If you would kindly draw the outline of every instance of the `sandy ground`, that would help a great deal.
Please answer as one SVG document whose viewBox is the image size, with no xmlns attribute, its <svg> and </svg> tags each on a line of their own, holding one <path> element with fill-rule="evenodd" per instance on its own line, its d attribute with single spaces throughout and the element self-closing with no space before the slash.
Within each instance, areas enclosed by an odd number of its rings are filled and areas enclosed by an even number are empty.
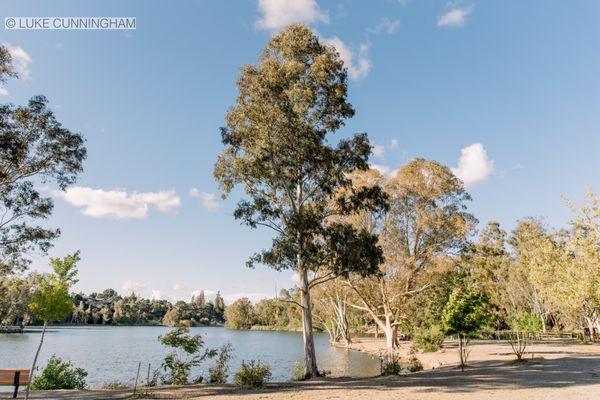
<svg viewBox="0 0 600 400">
<path fill-rule="evenodd" d="M 531 346 L 534 358 L 530 354 L 526 362 L 516 363 L 509 345 L 502 342 L 478 341 L 473 343 L 468 368 L 463 372 L 456 368 L 457 352 L 455 343 L 447 343 L 442 351 L 417 355 L 427 370 L 404 376 L 364 378 L 327 378 L 302 382 L 271 384 L 261 390 L 238 390 L 230 386 L 209 386 L 163 387 L 154 389 L 136 398 L 183 399 L 202 399 L 213 398 L 221 400 L 245 399 L 249 400 L 268 399 L 322 400 L 339 399 L 398 399 L 407 400 L 418 399 L 439 400 L 470 399 L 474 400 L 495 399 L 519 400 L 536 399 L 559 399 L 600 400 L 600 345 L 581 345 L 571 341 L 557 341 L 538 343 Z M 132 398 L 132 391 L 96 391 L 68 391 L 34 392 L 33 399 L 117 399 Z M 382 340 L 364 339 L 352 346 L 358 350 L 376 353 L 382 349 Z M 402 351 L 408 353 L 409 343 L 402 345 Z"/>
</svg>

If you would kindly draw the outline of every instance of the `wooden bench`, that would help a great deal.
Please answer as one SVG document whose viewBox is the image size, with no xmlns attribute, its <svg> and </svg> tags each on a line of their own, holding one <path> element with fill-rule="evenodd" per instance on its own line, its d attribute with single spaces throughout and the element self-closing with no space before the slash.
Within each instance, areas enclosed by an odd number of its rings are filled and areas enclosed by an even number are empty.
<svg viewBox="0 0 600 400">
<path fill-rule="evenodd" d="M 0 386 L 13 386 L 15 387 L 13 395 L 13 399 L 17 397 L 19 386 L 24 386 L 29 384 L 30 373 L 30 369 L 0 369 Z"/>
</svg>

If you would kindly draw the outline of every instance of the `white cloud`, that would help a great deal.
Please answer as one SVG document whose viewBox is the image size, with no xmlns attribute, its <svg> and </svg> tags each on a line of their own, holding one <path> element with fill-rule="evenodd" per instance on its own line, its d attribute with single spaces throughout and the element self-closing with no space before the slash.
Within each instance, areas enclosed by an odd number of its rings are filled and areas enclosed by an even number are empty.
<svg viewBox="0 0 600 400">
<path fill-rule="evenodd" d="M 152 289 L 150 299 L 153 300 L 158 300 L 162 299 L 162 296 L 160 290 Z"/>
<path fill-rule="evenodd" d="M 488 178 L 494 172 L 494 161 L 489 158 L 484 146 L 480 143 L 474 143 L 461 150 L 461 155 L 458 162 L 458 167 L 450 169 L 456 176 L 463 181 L 466 187 L 470 187 Z"/>
<path fill-rule="evenodd" d="M 172 288 L 177 291 L 182 290 L 185 288 L 185 285 L 180 283 L 175 283 Z"/>
<path fill-rule="evenodd" d="M 0 87 L 0 96 L 7 96 L 9 94 L 7 90 L 1 86 Z"/>
<path fill-rule="evenodd" d="M 294 284 L 299 285 L 300 283 L 300 274 L 299 276 L 298 272 L 294 272 L 291 277 L 291 280 Z"/>
<path fill-rule="evenodd" d="M 204 192 L 199 191 L 197 188 L 192 188 L 190 191 L 190 195 L 200 199 L 203 206 L 210 211 L 213 211 L 221 207 L 222 205 L 218 203 L 216 194 Z"/>
<path fill-rule="evenodd" d="M 18 72 L 19 78 L 25 81 L 30 79 L 30 74 L 29 65 L 32 61 L 31 56 L 22 48 L 18 46 L 13 46 L 9 43 L 2 43 L 6 48 L 10 54 L 12 58 L 12 63 L 14 67 L 15 72 Z"/>
<path fill-rule="evenodd" d="M 399 20 L 391 20 L 385 17 L 380 20 L 376 26 L 367 30 L 368 32 L 373 34 L 378 35 L 383 32 L 388 34 L 392 34 L 396 32 L 399 26 Z"/>
<path fill-rule="evenodd" d="M 141 219 L 147 217 L 151 205 L 162 213 L 175 211 L 180 206 L 181 202 L 180 198 L 174 190 L 167 190 L 156 192 L 135 192 L 129 193 L 122 190 L 106 190 L 75 186 L 70 188 L 63 192 L 59 191 L 53 192 L 56 197 L 60 197 L 70 204 L 79 208 L 83 208 L 82 214 L 96 218 L 119 219 Z"/>
<path fill-rule="evenodd" d="M 474 10 L 472 6 L 467 7 L 459 8 L 453 8 L 438 18 L 437 27 L 463 27 L 469 14 Z"/>
<path fill-rule="evenodd" d="M 329 23 L 329 17 L 327 12 L 322 11 L 315 0 L 258 0 L 258 7 L 263 16 L 255 23 L 255 27 L 259 29 L 270 30 L 277 30 L 287 26 L 293 23 L 311 23 L 320 22 Z"/>
<path fill-rule="evenodd" d="M 268 294 L 260 292 L 237 292 L 239 293 L 224 294 L 222 296 L 226 304 L 230 304 L 239 299 L 245 297 L 249 299 L 252 303 L 256 303 L 259 301 L 270 297 Z"/>
<path fill-rule="evenodd" d="M 348 73 L 351 79 L 356 80 L 365 78 L 370 72 L 372 65 L 371 61 L 368 57 L 369 44 L 365 43 L 361 44 L 357 55 L 337 36 L 327 38 L 323 41 L 336 49 L 348 70 Z"/>
<path fill-rule="evenodd" d="M 394 150 L 398 148 L 399 146 L 399 141 L 396 139 L 391 139 L 388 145 L 384 145 L 375 143 L 373 143 L 372 150 L 372 155 L 378 158 L 382 159 L 386 156 L 385 155 L 388 150 Z"/>
<path fill-rule="evenodd" d="M 375 164 L 370 164 L 370 168 L 377 170 L 380 174 L 386 178 L 389 178 L 393 176 L 397 173 L 399 169 L 392 169 L 391 167 L 383 165 Z"/>
<path fill-rule="evenodd" d="M 381 145 L 375 144 L 372 149 L 372 153 L 375 157 L 382 158 L 385 156 L 385 152 L 386 152 L 385 146 Z"/>
<path fill-rule="evenodd" d="M 137 282 L 132 282 L 134 281 L 127 280 L 122 283 L 122 289 L 127 292 L 138 292 L 142 290 L 146 287 L 146 284 Z"/>
</svg>

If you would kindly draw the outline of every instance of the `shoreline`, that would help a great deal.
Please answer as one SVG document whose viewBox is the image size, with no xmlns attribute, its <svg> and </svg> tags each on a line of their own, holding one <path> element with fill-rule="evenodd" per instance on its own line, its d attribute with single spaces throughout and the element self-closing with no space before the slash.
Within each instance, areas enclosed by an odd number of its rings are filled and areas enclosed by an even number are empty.
<svg viewBox="0 0 600 400">
<path fill-rule="evenodd" d="M 444 342 L 444 347 L 441 351 L 415 354 L 425 367 L 423 371 L 393 376 L 377 376 L 364 378 L 342 377 L 327 377 L 298 382 L 291 381 L 270 383 L 261 389 L 239 389 L 232 385 L 210 385 L 164 386 L 153 388 L 138 388 L 137 398 L 170 399 L 196 399 L 213 398 L 223 400 L 232 400 L 242 398 L 246 400 L 272 399 L 283 400 L 311 400 L 346 399 L 355 400 L 367 398 L 390 400 L 401 398 L 413 400 L 476 400 L 569 399 L 594 400 L 600 392 L 600 344 L 581 344 L 574 340 L 554 339 L 532 343 L 525 362 L 517 362 L 509 344 L 504 341 L 480 340 L 473 341 L 468 366 L 463 373 L 458 367 L 458 357 L 456 343 L 450 340 Z M 133 389 L 118 390 L 48 391 L 32 392 L 32 399 L 71 399 L 75 400 L 131 398 Z M 385 339 L 357 338 L 347 349 L 377 357 L 385 348 Z M 398 353 L 405 358 L 410 348 L 410 342 L 402 342 Z"/>
<path fill-rule="evenodd" d="M 208 385 L 166 386 L 138 390 L 136 398 L 151 399 L 205 399 L 234 400 L 242 398 L 246 400 L 262 400 L 266 399 L 289 400 L 371 399 L 396 400 L 400 398 L 414 400 L 522 400 L 563 399 L 595 400 L 600 392 L 600 345 L 583 345 L 560 341 L 532 344 L 535 357 L 524 362 L 515 362 L 509 344 L 478 340 L 472 347 L 472 356 L 464 373 L 449 362 L 443 366 L 405 375 L 366 378 L 328 377 L 298 382 L 269 383 L 262 389 L 239 389 L 232 385 Z M 110 400 L 132 398 L 132 389 L 118 390 L 50 391 L 32 392 L 31 399 L 71 399 L 75 400 L 104 399 Z M 445 352 L 423 353 L 417 355 L 430 354 L 431 359 L 446 358 L 454 360 L 457 355 L 452 343 L 448 343 Z M 364 340 L 355 346 L 372 355 L 371 351 L 382 348 L 383 340 L 370 339 L 366 344 Z"/>
<path fill-rule="evenodd" d="M 573 339 L 546 339 L 538 341 L 531 341 L 528 347 L 528 351 L 524 359 L 558 359 L 570 354 L 582 354 L 600 357 L 600 343 L 585 344 Z M 508 341 L 502 340 L 473 340 L 470 345 L 471 351 L 468 362 L 484 362 L 493 360 L 505 362 L 516 361 L 516 357 L 513 353 Z M 441 349 L 434 352 L 424 352 L 418 351 L 415 355 L 422 364 L 424 371 L 438 369 L 444 367 L 458 367 L 459 361 L 457 340 L 445 340 Z M 379 358 L 386 354 L 385 340 L 381 338 L 355 338 L 349 346 L 334 343 L 333 346 L 361 352 Z M 409 360 L 412 341 L 401 341 L 397 353 L 404 364 Z M 561 351 L 556 351 L 555 347 L 559 347 Z"/>
</svg>

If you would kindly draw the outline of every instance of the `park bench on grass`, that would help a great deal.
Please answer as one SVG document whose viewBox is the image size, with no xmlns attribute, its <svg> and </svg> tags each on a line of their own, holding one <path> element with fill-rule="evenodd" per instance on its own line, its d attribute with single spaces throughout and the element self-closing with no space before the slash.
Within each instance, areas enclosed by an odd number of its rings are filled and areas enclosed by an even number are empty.
<svg viewBox="0 0 600 400">
<path fill-rule="evenodd" d="M 19 386 L 29 385 L 30 370 L 26 369 L 0 369 L 0 386 L 14 386 L 13 398 L 17 397 Z"/>
</svg>

